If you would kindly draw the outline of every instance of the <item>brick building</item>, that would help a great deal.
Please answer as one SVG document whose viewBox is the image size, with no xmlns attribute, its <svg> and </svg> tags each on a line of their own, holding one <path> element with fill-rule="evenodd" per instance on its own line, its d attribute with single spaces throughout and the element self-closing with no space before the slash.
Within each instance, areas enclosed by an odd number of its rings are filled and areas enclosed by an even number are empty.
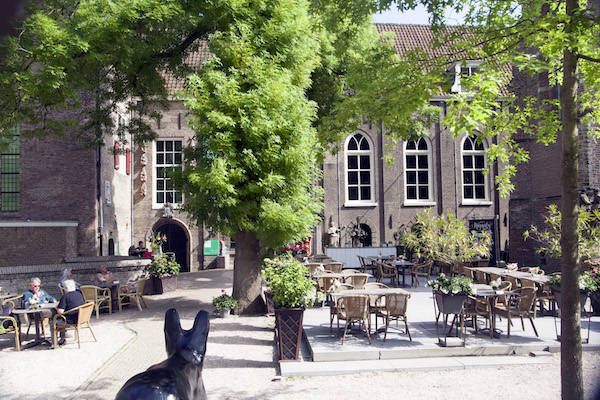
<svg viewBox="0 0 600 400">
<path fill-rule="evenodd" d="M 230 241 L 196 226 L 176 207 L 182 200 L 181 195 L 172 185 L 164 171 L 182 166 L 182 149 L 191 144 L 194 132 L 188 127 L 185 106 L 173 96 L 170 107 L 155 128 L 158 139 L 141 147 L 120 149 L 116 156 L 113 138 L 100 151 L 86 149 L 77 143 L 66 140 L 21 140 L 16 157 L 21 161 L 17 171 L 18 188 L 3 186 L 0 195 L 21 197 L 15 210 L 0 210 L 0 233 L 8 238 L 0 252 L 1 266 L 60 262 L 65 257 L 115 254 L 126 255 L 128 247 L 147 240 L 152 232 L 166 233 L 168 239 L 165 250 L 174 252 L 184 270 L 197 270 L 214 262 L 214 256 L 205 257 L 205 240 L 211 239 L 232 248 Z M 418 212 L 432 207 L 439 213 L 451 211 L 478 229 L 488 229 L 495 239 L 493 256 L 499 256 L 508 238 L 508 201 L 500 198 L 493 184 L 493 175 L 498 173 L 498 165 L 491 165 L 492 175 L 482 174 L 487 165 L 484 149 L 493 143 L 479 143 L 465 136 L 455 140 L 438 124 L 431 127 L 430 136 L 417 141 L 401 142 L 393 150 L 384 150 L 386 128 L 374 120 L 365 124 L 341 143 L 339 153 L 327 153 L 323 166 L 323 184 L 325 191 L 323 220 L 315 230 L 313 252 L 322 253 L 325 245 L 344 246 L 350 241 L 345 229 L 334 242 L 327 233 L 331 227 L 344 228 L 357 221 L 368 234 L 363 245 L 394 245 L 394 234 L 402 224 L 408 224 Z M 434 38 L 428 26 L 377 24 L 379 31 L 394 32 L 397 51 L 428 43 Z M 442 118 L 449 96 L 441 95 L 430 101 L 438 107 Z M 167 85 L 172 94 L 183 83 L 167 76 Z M 196 64 L 209 55 L 205 47 L 189 60 Z M 391 151 L 394 161 L 389 165 L 382 160 L 385 151 Z M 457 77 L 462 69 L 457 64 Z M 118 119 L 127 115 L 114 115 Z"/>
</svg>

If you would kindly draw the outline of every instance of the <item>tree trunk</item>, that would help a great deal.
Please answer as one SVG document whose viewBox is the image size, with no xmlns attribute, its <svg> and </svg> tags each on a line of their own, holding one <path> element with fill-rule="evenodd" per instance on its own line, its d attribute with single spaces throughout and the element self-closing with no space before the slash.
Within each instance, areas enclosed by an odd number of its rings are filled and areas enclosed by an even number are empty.
<svg viewBox="0 0 600 400">
<path fill-rule="evenodd" d="M 582 351 L 580 325 L 580 311 L 578 282 L 579 270 L 578 238 L 577 233 L 578 205 L 578 143 L 577 92 L 578 88 L 577 73 L 577 55 L 573 49 L 565 49 L 563 56 L 563 81 L 560 98 L 562 114 L 562 145 L 563 151 L 561 207 L 561 275 L 561 379 L 562 399 L 584 399 L 582 372 Z M 577 0 L 566 0 L 567 14 L 572 15 L 577 6 Z M 567 26 L 567 32 L 571 27 Z"/>
<path fill-rule="evenodd" d="M 233 297 L 238 300 L 238 304 L 235 310 L 235 314 L 260 314 L 265 312 L 265 305 L 261 295 L 260 254 L 261 245 L 254 232 L 237 232 L 235 237 L 236 243 L 236 249 L 234 263 Z"/>
</svg>

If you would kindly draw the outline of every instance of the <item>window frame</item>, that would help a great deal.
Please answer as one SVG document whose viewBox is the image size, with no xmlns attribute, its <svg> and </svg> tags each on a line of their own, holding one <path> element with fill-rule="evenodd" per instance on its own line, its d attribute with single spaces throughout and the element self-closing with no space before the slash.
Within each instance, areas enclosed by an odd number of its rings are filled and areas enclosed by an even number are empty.
<svg viewBox="0 0 600 400">
<path fill-rule="evenodd" d="M 461 205 L 491 205 L 490 196 L 489 174 L 483 174 L 484 194 L 486 198 L 475 198 L 476 191 L 475 190 L 475 186 L 481 184 L 476 184 L 474 179 L 472 184 L 467 184 L 473 187 L 473 192 L 474 198 L 465 198 L 465 188 L 464 173 L 467 171 L 482 171 L 482 174 L 488 168 L 487 155 L 486 151 L 488 147 L 485 137 L 481 142 L 484 150 L 465 150 L 464 146 L 467 139 L 471 140 L 473 145 L 477 142 L 477 136 L 473 137 L 467 135 L 461 140 L 460 147 L 460 158 L 461 162 L 460 177 L 460 181 Z M 474 157 L 477 155 L 483 155 L 484 163 L 483 168 L 475 168 L 475 161 Z M 473 166 L 467 169 L 465 168 L 464 159 L 465 154 L 473 157 Z"/>
<path fill-rule="evenodd" d="M 14 129 L 14 135 L 12 139 L 16 144 L 16 148 L 17 152 L 11 152 L 9 151 L 12 144 L 10 145 L 6 152 L 0 152 L 0 212 L 5 213 L 12 213 L 21 211 L 21 195 L 22 191 L 21 178 L 21 139 L 19 126 L 17 125 Z M 9 176 L 16 177 L 14 183 L 17 187 L 17 191 L 5 191 L 2 189 L 4 180 L 3 176 Z M 16 163 L 15 171 L 7 172 L 3 172 L 3 157 L 15 157 Z M 4 195 L 16 195 L 16 207 L 13 209 L 5 209 L 5 202 L 3 201 Z"/>
<path fill-rule="evenodd" d="M 376 206 L 375 196 L 374 149 L 374 145 L 369 135 L 363 132 L 356 132 L 346 137 L 344 144 L 344 195 L 345 200 L 344 207 L 353 207 Z M 358 184 L 359 190 L 359 200 L 350 200 L 349 197 L 348 166 L 348 157 L 351 155 L 369 155 L 369 167 L 370 185 L 369 183 L 371 198 L 367 201 L 360 199 L 360 187 L 365 185 Z M 366 140 L 369 145 L 369 150 L 348 150 L 348 146 L 352 138 L 357 135 L 361 135 Z M 360 180 L 360 172 L 365 170 L 358 169 Z M 359 168 L 360 166 L 360 158 L 359 160 Z"/>
<path fill-rule="evenodd" d="M 467 61 L 455 63 L 453 67 L 454 71 L 454 82 L 450 90 L 453 93 L 464 93 L 461 82 L 462 74 L 462 68 L 466 68 L 470 71 L 468 77 L 473 75 L 472 69 L 480 69 L 482 62 L 481 60 L 465 60 Z"/>
<path fill-rule="evenodd" d="M 416 140 L 414 140 L 416 149 L 415 150 L 407 149 L 407 144 L 412 141 L 404 141 L 402 158 L 403 162 L 403 172 L 404 204 L 406 206 L 430 206 L 435 205 L 433 189 L 433 170 L 432 143 L 429 138 L 423 137 Z M 428 176 L 428 182 L 427 186 L 429 195 L 427 199 L 408 199 L 408 182 L 407 173 L 409 169 L 407 166 L 407 155 L 413 155 L 417 156 L 417 163 L 414 169 L 409 170 L 417 172 L 417 183 L 418 181 L 418 172 L 423 170 L 418 168 L 418 155 L 426 155 L 428 164 L 427 170 Z M 418 143 L 420 139 L 424 140 L 427 146 L 427 150 L 418 150 Z M 417 198 L 418 196 L 418 189 L 419 183 L 410 186 L 417 186 Z"/>
<path fill-rule="evenodd" d="M 162 209 L 167 202 L 161 203 L 157 203 L 157 191 L 158 193 L 157 184 L 158 177 L 156 171 L 159 166 L 170 167 L 176 166 L 179 164 L 157 164 L 157 143 L 160 141 L 165 142 L 169 141 L 174 142 L 178 141 L 181 142 L 181 162 L 180 166 L 183 168 L 184 157 L 183 152 L 184 138 L 180 137 L 170 137 L 168 138 L 159 138 L 155 139 L 152 143 L 152 209 Z M 169 203 L 175 208 L 179 208 L 184 202 L 183 194 L 182 192 L 181 203 L 175 203 L 177 202 Z M 162 191 L 166 192 L 166 189 Z"/>
</svg>

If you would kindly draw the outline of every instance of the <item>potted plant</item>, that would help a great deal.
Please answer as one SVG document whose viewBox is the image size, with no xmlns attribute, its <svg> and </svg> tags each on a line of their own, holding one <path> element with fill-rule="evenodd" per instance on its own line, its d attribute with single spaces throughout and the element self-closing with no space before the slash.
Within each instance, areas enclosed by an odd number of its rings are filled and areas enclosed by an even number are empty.
<svg viewBox="0 0 600 400">
<path fill-rule="evenodd" d="M 272 259 L 266 258 L 261 272 L 271 292 L 275 309 L 276 325 L 278 336 L 279 356 L 281 360 L 298 360 L 301 343 L 303 314 L 305 307 L 313 305 L 316 297 L 315 282 L 308 277 L 308 269 L 290 255 L 286 254 Z"/>
<path fill-rule="evenodd" d="M 446 314 L 460 314 L 465 301 L 468 295 L 472 294 L 473 290 L 473 286 L 472 282 L 469 278 L 462 276 L 456 276 L 448 278 L 445 274 L 441 273 L 435 280 L 431 280 L 427 283 L 432 289 L 437 306 L 441 313 Z"/>
<path fill-rule="evenodd" d="M 180 266 L 175 259 L 174 254 L 162 254 L 155 257 L 151 264 L 149 266 L 147 270 L 151 276 L 155 293 L 160 294 L 166 292 L 175 290 L 177 287 L 177 276 L 180 271 Z"/>
<path fill-rule="evenodd" d="M 594 316 L 595 315 L 600 315 L 600 259 L 596 259 L 584 261 L 584 266 L 589 273 L 590 277 L 595 281 L 596 287 L 594 291 L 590 291 L 589 295 Z"/>
<path fill-rule="evenodd" d="M 230 314 L 232 309 L 237 306 L 237 300 L 233 298 L 233 297 L 229 295 L 222 289 L 221 291 L 221 295 L 213 299 L 212 303 L 215 307 L 219 314 L 221 318 L 228 317 Z"/>
<path fill-rule="evenodd" d="M 593 272 L 589 271 L 584 271 L 584 273 L 579 276 L 578 282 L 580 294 L 580 304 L 581 310 L 583 310 L 589 293 L 595 292 L 599 290 L 598 280 Z M 561 274 L 557 273 L 550 277 L 547 283 L 550 287 L 556 302 L 560 309 L 561 305 Z"/>
</svg>

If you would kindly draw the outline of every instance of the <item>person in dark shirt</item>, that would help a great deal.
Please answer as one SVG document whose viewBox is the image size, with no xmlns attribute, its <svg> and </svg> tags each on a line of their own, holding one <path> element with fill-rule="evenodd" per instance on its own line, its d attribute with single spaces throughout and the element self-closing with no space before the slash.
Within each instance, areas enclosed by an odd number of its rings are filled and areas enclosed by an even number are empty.
<svg viewBox="0 0 600 400">
<path fill-rule="evenodd" d="M 65 293 L 60 300 L 57 309 L 57 314 L 62 315 L 67 311 L 77 307 L 85 303 L 81 292 L 76 290 L 76 286 L 75 281 L 68 279 L 63 282 Z M 76 324 L 78 319 L 78 312 L 68 313 L 64 315 L 66 319 L 66 324 Z M 62 346 L 65 342 L 65 330 L 60 330 L 60 339 L 57 343 Z M 65 320 L 61 318 L 57 318 L 57 325 L 65 324 Z"/>
</svg>

